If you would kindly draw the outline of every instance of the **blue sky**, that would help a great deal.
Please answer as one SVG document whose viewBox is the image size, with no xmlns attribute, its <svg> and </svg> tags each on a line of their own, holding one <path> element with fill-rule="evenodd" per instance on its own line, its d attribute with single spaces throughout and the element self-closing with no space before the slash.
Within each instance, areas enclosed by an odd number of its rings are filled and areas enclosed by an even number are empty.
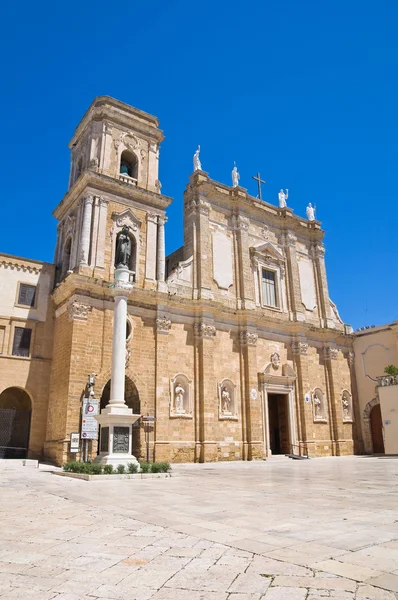
<svg viewBox="0 0 398 600">
<path fill-rule="evenodd" d="M 110 95 L 158 116 L 166 137 L 161 149 L 160 174 L 164 193 L 174 198 L 166 231 L 167 253 L 182 245 L 182 195 L 192 169 L 192 153 L 200 143 L 202 166 L 213 179 L 229 184 L 234 159 L 238 164 L 242 186 L 255 196 L 256 184 L 250 177 L 258 171 L 266 180 L 262 197 L 275 204 L 280 187 L 289 188 L 289 205 L 302 217 L 309 200 L 315 205 L 324 230 L 330 293 L 344 320 L 357 328 L 366 324 L 380 324 L 398 319 L 396 262 L 398 133 L 397 100 L 398 46 L 397 35 L 398 5 L 396 1 L 333 0 L 328 2 L 287 0 L 263 1 L 166 1 L 110 3 L 102 1 L 17 2 L 5 1 L 0 34 L 2 138 L 0 157 L 2 217 L 0 251 L 52 261 L 55 238 L 55 221 L 50 214 L 66 191 L 69 172 L 69 151 L 67 146 L 76 125 L 96 95 Z"/>
</svg>

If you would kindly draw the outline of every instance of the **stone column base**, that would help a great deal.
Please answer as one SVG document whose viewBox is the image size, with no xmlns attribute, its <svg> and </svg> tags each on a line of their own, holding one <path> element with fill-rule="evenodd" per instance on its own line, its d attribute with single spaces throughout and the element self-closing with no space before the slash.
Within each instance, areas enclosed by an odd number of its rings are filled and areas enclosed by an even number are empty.
<svg viewBox="0 0 398 600">
<path fill-rule="evenodd" d="M 139 464 L 136 457 L 132 455 L 132 425 L 142 416 L 133 414 L 131 409 L 125 407 L 121 408 L 108 405 L 96 418 L 101 427 L 100 440 L 100 452 L 95 461 L 104 464 L 110 464 L 117 467 L 120 464 L 125 466 L 129 463 Z"/>
</svg>

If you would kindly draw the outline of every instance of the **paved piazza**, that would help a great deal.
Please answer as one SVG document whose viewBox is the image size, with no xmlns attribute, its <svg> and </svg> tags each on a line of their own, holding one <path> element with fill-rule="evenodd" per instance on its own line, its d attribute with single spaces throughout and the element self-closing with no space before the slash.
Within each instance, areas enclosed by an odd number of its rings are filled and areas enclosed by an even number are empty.
<svg viewBox="0 0 398 600">
<path fill-rule="evenodd" d="M 54 476 L 45 465 L 38 469 L 1 463 L 0 586 L 0 599 L 74 600 L 88 599 L 169 600 L 322 600 L 329 598 L 344 600 L 392 600 L 398 598 L 398 458 L 359 457 L 331 458 L 296 461 L 276 457 L 266 462 L 175 466 L 178 477 L 169 479 L 117 480 L 110 482 L 89 482 Z"/>
</svg>

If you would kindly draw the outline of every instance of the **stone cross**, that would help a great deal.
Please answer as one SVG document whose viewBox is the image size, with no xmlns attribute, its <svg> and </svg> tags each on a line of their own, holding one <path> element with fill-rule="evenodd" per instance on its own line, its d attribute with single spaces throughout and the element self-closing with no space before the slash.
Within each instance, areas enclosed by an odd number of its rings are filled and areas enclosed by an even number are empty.
<svg viewBox="0 0 398 600">
<path fill-rule="evenodd" d="M 257 176 L 252 176 L 253 179 L 257 181 L 258 185 L 258 196 L 261 201 L 262 199 L 262 193 L 261 186 L 262 182 L 264 185 L 266 182 L 260 178 L 260 174 L 258 171 Z"/>
</svg>

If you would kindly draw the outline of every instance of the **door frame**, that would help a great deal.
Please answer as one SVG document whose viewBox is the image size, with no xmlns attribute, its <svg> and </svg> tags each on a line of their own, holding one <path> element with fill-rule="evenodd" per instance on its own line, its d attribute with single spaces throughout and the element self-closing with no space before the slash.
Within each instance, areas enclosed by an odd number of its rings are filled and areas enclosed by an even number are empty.
<svg viewBox="0 0 398 600">
<path fill-rule="evenodd" d="M 287 423 L 289 434 L 289 446 L 297 445 L 297 429 L 295 405 L 295 394 L 294 385 L 295 377 L 289 376 L 280 376 L 268 375 L 263 373 L 259 373 L 259 386 L 261 391 L 262 403 L 262 415 L 264 443 L 264 452 L 266 457 L 272 456 L 270 445 L 269 415 L 268 404 L 268 394 L 277 394 L 287 396 Z"/>
</svg>

